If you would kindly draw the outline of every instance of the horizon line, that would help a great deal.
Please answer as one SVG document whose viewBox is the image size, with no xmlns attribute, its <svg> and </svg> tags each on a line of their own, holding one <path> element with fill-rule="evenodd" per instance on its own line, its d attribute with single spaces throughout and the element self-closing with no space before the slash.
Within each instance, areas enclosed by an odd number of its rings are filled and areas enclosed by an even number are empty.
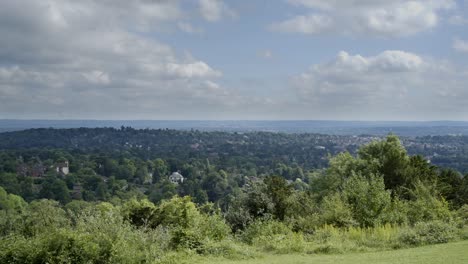
<svg viewBox="0 0 468 264">
<path fill-rule="evenodd" d="M 138 121 L 179 121 L 212 122 L 272 122 L 270 121 L 279 122 L 403 122 L 401 123 L 408 122 L 426 123 L 435 122 L 464 122 L 468 123 L 468 120 L 440 120 L 436 119 L 432 120 L 355 120 L 333 119 L 88 119 L 84 118 L 76 119 L 75 118 L 69 119 L 62 119 L 32 118 L 0 118 L 0 121 L 129 121 L 133 122 Z"/>
</svg>

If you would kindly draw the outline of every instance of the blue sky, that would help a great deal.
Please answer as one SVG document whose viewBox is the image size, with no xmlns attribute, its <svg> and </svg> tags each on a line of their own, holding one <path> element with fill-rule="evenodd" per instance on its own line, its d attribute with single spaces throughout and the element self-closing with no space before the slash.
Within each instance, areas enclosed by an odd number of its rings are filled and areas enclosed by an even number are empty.
<svg viewBox="0 0 468 264">
<path fill-rule="evenodd" d="M 225 0 L 141 0 L 135 1 L 113 0 L 46 0 L 1 0 L 0 19 L 0 118 L 95 119 L 294 119 L 383 120 L 468 120 L 468 88 L 465 81 L 468 77 L 468 1 L 442 0 L 328 0 L 229 1 Z"/>
</svg>

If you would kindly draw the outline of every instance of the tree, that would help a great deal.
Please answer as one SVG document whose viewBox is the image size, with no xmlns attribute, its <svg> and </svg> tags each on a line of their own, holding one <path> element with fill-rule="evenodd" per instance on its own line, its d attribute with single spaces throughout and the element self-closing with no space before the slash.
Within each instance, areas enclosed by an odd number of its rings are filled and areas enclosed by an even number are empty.
<svg viewBox="0 0 468 264">
<path fill-rule="evenodd" d="M 373 174 L 365 176 L 359 174 L 355 174 L 348 179 L 344 185 L 343 192 L 343 197 L 351 209 L 353 217 L 362 227 L 371 227 L 386 223 L 388 221 L 387 214 L 391 205 L 391 192 L 385 189 L 384 181 L 383 177 Z"/>
<path fill-rule="evenodd" d="M 167 163 L 163 160 L 159 158 L 153 161 L 153 183 L 155 183 L 160 181 L 163 179 L 164 179 L 169 176 L 169 169 Z"/>
<path fill-rule="evenodd" d="M 117 175 L 116 175 L 118 179 L 124 179 L 128 181 L 129 181 L 133 180 L 135 175 L 136 169 L 136 167 L 133 161 L 129 159 L 125 158 L 121 160 L 118 171 Z"/>
<path fill-rule="evenodd" d="M 226 192 L 228 187 L 227 176 L 226 172 L 222 171 L 216 172 L 217 171 L 212 171 L 206 176 L 204 178 L 202 182 L 202 186 L 203 188 L 207 193 L 209 201 L 213 202 L 217 201 L 227 194 Z"/>
<path fill-rule="evenodd" d="M 292 193 L 292 188 L 284 178 L 277 176 L 270 176 L 265 179 L 266 189 L 267 194 L 270 196 L 272 201 L 274 205 L 274 216 L 280 220 L 284 220 L 284 219 L 288 205 L 288 199 Z"/>
<path fill-rule="evenodd" d="M 177 194 L 177 186 L 166 179 L 154 185 L 154 187 L 151 191 L 149 195 L 149 200 L 154 203 L 158 203 L 163 200 L 165 199 L 169 199 L 175 195 Z"/>
<path fill-rule="evenodd" d="M 445 197 L 450 204 L 456 208 L 458 208 L 463 205 L 466 200 L 464 201 L 462 193 L 464 179 L 460 173 L 452 169 L 443 169 L 437 178 L 437 188 L 440 192 L 443 197 Z"/>
<path fill-rule="evenodd" d="M 46 177 L 46 178 L 42 184 L 42 187 L 39 193 L 39 197 L 42 198 L 50 199 L 59 201 L 63 204 L 65 204 L 71 201 L 71 199 L 69 191 L 66 184 L 64 180 L 58 179 L 56 176 L 50 175 Z"/>
<path fill-rule="evenodd" d="M 63 180 L 59 179 L 58 179 L 54 181 L 51 187 L 51 190 L 54 194 L 53 200 L 54 199 L 58 201 L 62 204 L 66 204 L 71 201 L 71 199 L 69 191 L 66 184 Z"/>
<path fill-rule="evenodd" d="M 405 172 L 410 162 L 410 160 L 405 149 L 396 135 L 389 135 L 384 141 L 375 141 L 359 149 L 358 156 L 361 159 L 365 160 L 370 167 L 376 166 L 375 174 L 383 175 L 386 189 L 396 189 L 401 186 L 404 186 L 406 182 Z"/>
</svg>

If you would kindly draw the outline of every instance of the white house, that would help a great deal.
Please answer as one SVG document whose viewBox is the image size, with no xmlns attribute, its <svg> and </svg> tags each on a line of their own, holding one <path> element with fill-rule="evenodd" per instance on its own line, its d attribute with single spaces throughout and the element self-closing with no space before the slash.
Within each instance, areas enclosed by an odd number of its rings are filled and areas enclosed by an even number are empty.
<svg viewBox="0 0 468 264">
<path fill-rule="evenodd" d="M 169 180 L 173 183 L 176 184 L 183 183 L 184 179 L 184 177 L 178 172 L 174 172 L 169 176 Z"/>
<path fill-rule="evenodd" d="M 61 174 L 63 175 L 67 175 L 69 172 L 69 165 L 68 161 L 67 161 L 60 163 L 56 164 L 56 171 Z"/>
</svg>

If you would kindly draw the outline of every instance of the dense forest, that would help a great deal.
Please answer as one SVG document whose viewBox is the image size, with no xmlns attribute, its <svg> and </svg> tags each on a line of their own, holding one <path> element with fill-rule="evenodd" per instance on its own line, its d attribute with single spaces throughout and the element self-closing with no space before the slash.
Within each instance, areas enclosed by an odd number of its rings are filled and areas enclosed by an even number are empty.
<svg viewBox="0 0 468 264">
<path fill-rule="evenodd" d="M 37 129 L 0 134 L 0 263 L 180 263 L 194 256 L 222 256 L 232 258 L 254 257 L 261 252 L 290 253 L 322 253 L 390 249 L 445 242 L 468 238 L 468 178 L 455 169 L 439 167 L 427 161 L 426 155 L 410 155 L 398 137 L 390 135 L 382 139 L 368 136 L 350 143 L 347 138 L 314 134 L 250 133 L 233 133 L 165 130 L 139 130 L 124 127 L 93 129 Z M 438 142 L 437 138 L 431 137 L 424 140 Z M 336 142 L 347 142 L 345 149 Z M 419 149 L 418 145 L 412 144 L 410 148 Z"/>
</svg>

